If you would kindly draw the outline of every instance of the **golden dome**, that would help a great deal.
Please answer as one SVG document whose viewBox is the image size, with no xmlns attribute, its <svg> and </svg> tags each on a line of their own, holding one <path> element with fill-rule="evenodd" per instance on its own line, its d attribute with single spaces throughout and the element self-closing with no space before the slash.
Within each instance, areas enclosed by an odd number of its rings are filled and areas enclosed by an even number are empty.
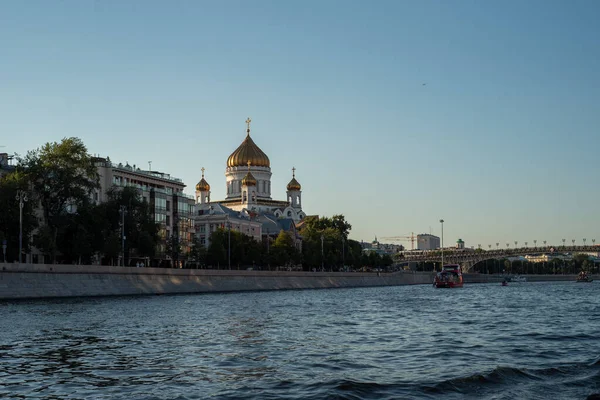
<svg viewBox="0 0 600 400">
<path fill-rule="evenodd" d="M 292 178 L 292 180 L 288 183 L 287 188 L 288 191 L 299 191 L 301 190 L 301 186 L 298 181 L 294 178 Z"/>
<path fill-rule="evenodd" d="M 201 179 L 196 186 L 196 190 L 199 191 L 208 191 L 210 190 L 210 186 L 206 180 L 204 179 L 204 175 L 205 167 L 201 168 L 202 172 L 202 177 Z"/>
<path fill-rule="evenodd" d="M 257 182 L 255 178 L 249 170 L 245 177 L 241 180 L 242 185 L 249 186 L 256 186 Z"/>
<path fill-rule="evenodd" d="M 196 185 L 196 190 L 199 191 L 208 191 L 210 190 L 210 186 L 204 178 L 202 178 L 200 182 Z"/>
<path fill-rule="evenodd" d="M 270 167 L 270 161 L 268 157 L 254 142 L 251 138 L 249 125 L 251 120 L 249 118 L 246 122 L 248 125 L 246 138 L 238 148 L 227 158 L 227 167 L 235 167 L 246 166 L 250 162 L 253 166 L 266 167 Z"/>
<path fill-rule="evenodd" d="M 288 183 L 287 188 L 288 191 L 299 191 L 301 190 L 301 186 L 297 180 L 295 178 L 295 168 L 296 167 L 292 168 L 293 173 L 293 177 L 292 180 Z"/>
</svg>

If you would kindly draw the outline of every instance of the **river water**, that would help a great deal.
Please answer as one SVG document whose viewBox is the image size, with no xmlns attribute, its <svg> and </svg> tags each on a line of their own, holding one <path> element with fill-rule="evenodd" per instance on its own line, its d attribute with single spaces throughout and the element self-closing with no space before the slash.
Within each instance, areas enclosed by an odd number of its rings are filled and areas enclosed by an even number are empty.
<svg viewBox="0 0 600 400">
<path fill-rule="evenodd" d="M 220 294 L 23 301 L 0 303 L 0 397 L 35 399 L 300 399 L 583 399 L 600 392 L 600 283 L 559 282 L 555 283 L 511 283 L 507 288 L 496 284 L 474 284 L 451 290 L 435 289 L 428 285 L 392 287 Z"/>
</svg>

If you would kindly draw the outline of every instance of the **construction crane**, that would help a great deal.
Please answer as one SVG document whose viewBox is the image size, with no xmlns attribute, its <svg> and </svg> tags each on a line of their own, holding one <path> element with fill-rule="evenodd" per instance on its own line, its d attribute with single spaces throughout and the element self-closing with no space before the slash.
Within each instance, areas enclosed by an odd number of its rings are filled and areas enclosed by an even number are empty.
<svg viewBox="0 0 600 400">
<path fill-rule="evenodd" d="M 384 240 L 399 241 L 410 241 L 411 243 L 411 250 L 414 250 L 414 245 L 417 238 L 413 232 L 411 232 L 410 236 L 404 236 L 384 237 L 380 238 Z"/>
</svg>

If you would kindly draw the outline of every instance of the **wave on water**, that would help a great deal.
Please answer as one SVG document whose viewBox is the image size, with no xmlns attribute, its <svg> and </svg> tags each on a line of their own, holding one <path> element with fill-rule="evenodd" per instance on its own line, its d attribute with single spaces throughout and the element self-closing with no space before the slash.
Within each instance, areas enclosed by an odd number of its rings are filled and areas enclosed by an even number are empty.
<svg viewBox="0 0 600 400">
<path fill-rule="evenodd" d="M 585 392 L 588 399 L 600 399 L 598 383 L 600 376 L 600 358 L 591 363 L 584 363 L 539 369 L 523 368 L 523 369 L 506 366 L 500 366 L 486 373 L 478 373 L 463 377 L 454 378 L 431 385 L 425 385 L 421 387 L 422 393 L 442 395 L 457 394 L 482 398 L 489 396 L 496 399 L 499 391 L 506 390 L 511 393 L 505 398 L 510 398 L 516 395 L 525 398 L 548 398 L 547 390 L 550 386 L 557 392 L 570 388 L 578 388 Z"/>
</svg>

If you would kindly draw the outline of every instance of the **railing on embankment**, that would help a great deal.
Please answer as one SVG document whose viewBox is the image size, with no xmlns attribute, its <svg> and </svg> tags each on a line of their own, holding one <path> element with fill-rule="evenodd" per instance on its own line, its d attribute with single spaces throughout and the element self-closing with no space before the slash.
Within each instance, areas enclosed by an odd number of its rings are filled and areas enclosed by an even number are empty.
<svg viewBox="0 0 600 400">
<path fill-rule="evenodd" d="M 392 273 L 273 271 L 221 270 L 207 270 L 117 267 L 90 265 L 4 264 L 0 264 L 0 299 L 100 296 L 224 292 L 270 290 L 309 289 L 427 284 L 433 281 L 433 273 L 396 272 Z"/>
</svg>

